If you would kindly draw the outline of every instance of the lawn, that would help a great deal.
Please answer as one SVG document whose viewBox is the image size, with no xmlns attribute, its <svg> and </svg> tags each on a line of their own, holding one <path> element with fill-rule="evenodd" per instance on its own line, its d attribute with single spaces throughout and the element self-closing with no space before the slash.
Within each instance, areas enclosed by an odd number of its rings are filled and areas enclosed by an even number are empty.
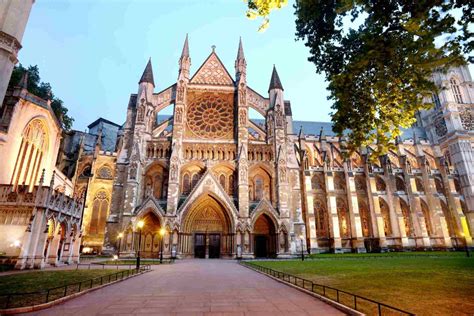
<svg viewBox="0 0 474 316">
<path fill-rule="evenodd" d="M 130 260 L 109 260 L 105 261 L 97 262 L 98 264 L 113 265 L 131 265 L 133 269 L 136 264 L 136 259 L 132 259 Z M 156 265 L 160 264 L 159 260 L 143 260 L 143 258 L 140 262 L 141 265 L 147 264 L 152 265 Z M 163 259 L 163 264 L 168 263 L 169 263 L 169 259 Z"/>
<path fill-rule="evenodd" d="M 112 275 L 111 281 L 117 279 L 113 274 L 118 272 L 116 270 L 104 269 L 92 269 L 90 270 L 73 270 L 51 271 L 39 271 L 0 276 L 0 308 L 28 306 L 39 304 L 54 300 L 64 296 L 79 292 L 89 288 L 95 287 L 108 282 L 108 278 L 104 277 L 101 281 L 101 276 Z M 25 295 L 17 295 L 8 297 L 3 295 L 12 293 L 33 293 Z M 49 291 L 46 290 L 63 286 L 72 284 L 65 289 L 64 287 Z M 91 282 L 88 282 L 92 279 L 95 279 Z"/>
<path fill-rule="evenodd" d="M 307 260 L 303 262 L 295 260 L 287 261 L 267 261 L 251 262 L 256 264 L 301 277 L 317 283 L 330 286 L 369 298 L 409 311 L 418 315 L 465 315 L 474 313 L 474 301 L 471 296 L 474 291 L 474 258 L 463 257 L 457 254 L 433 257 L 400 255 L 393 257 L 383 256 L 372 258 L 365 256 L 358 258 L 353 255 L 345 257 L 319 256 L 320 260 Z"/>
</svg>

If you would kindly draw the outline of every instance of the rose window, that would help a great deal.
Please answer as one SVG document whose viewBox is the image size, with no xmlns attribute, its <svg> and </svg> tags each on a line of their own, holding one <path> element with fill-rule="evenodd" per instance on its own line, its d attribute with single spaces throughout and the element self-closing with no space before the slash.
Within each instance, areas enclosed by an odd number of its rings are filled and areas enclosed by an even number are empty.
<svg viewBox="0 0 474 316">
<path fill-rule="evenodd" d="M 218 96 L 212 96 L 206 95 L 193 100 L 190 104 L 188 110 L 187 123 L 192 132 L 196 135 L 203 138 L 221 138 L 226 136 L 232 132 L 233 124 L 233 110 L 228 101 Z"/>
</svg>

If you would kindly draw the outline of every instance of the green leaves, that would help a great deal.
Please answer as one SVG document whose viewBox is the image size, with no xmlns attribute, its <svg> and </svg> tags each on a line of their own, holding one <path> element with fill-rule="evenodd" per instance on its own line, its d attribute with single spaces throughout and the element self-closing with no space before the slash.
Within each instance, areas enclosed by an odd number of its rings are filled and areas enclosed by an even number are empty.
<svg viewBox="0 0 474 316">
<path fill-rule="evenodd" d="M 58 120 L 59 120 L 65 130 L 69 130 L 72 126 L 74 119 L 67 115 L 68 111 L 67 107 L 65 107 L 62 100 L 53 95 L 51 85 L 48 83 L 42 82 L 39 74 L 39 70 L 37 65 L 25 68 L 20 64 L 14 68 L 9 84 L 9 87 L 13 87 L 17 85 L 20 81 L 24 73 L 28 71 L 28 81 L 27 90 L 31 93 L 45 100 L 51 100 L 51 107 Z"/>
<path fill-rule="evenodd" d="M 308 0 L 296 0 L 296 18 L 297 38 L 306 41 L 305 45 L 311 49 L 309 60 L 315 64 L 318 73 L 324 73 L 329 84 L 328 88 L 333 105 L 332 119 L 334 124 L 333 130 L 340 134 L 346 129 L 350 129 L 348 147 L 352 151 L 376 143 L 373 156 L 385 155 L 401 132 L 401 128 L 409 128 L 415 121 L 415 115 L 417 111 L 428 108 L 431 104 L 425 103 L 423 99 L 438 89 L 430 80 L 433 69 L 443 70 L 450 66 L 465 63 L 461 51 L 469 52 L 473 49 L 465 46 L 456 26 L 456 20 L 452 14 L 454 7 L 459 6 L 466 8 L 471 3 L 459 1 L 446 3 L 440 0 L 424 0 L 418 1 L 388 0 L 380 1 L 358 0 L 354 1 Z M 365 17 L 361 24 L 349 26 L 341 21 L 347 17 L 351 17 L 351 22 L 360 17 Z M 436 45 L 440 38 L 452 34 L 440 44 Z M 463 23 L 468 20 L 463 17 L 457 23 Z"/>
</svg>

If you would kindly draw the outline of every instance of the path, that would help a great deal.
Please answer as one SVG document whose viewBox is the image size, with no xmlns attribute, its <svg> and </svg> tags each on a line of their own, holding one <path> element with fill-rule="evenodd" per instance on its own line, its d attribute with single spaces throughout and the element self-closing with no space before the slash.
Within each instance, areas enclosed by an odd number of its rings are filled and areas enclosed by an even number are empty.
<svg viewBox="0 0 474 316">
<path fill-rule="evenodd" d="M 199 260 L 182 260 L 170 265 L 156 266 L 152 272 L 94 291 L 51 308 L 30 315 L 111 315 L 115 314 L 146 315 L 252 315 L 343 315 L 340 311 L 315 298 L 242 266 L 238 265 L 235 261 L 225 260 Z"/>
</svg>

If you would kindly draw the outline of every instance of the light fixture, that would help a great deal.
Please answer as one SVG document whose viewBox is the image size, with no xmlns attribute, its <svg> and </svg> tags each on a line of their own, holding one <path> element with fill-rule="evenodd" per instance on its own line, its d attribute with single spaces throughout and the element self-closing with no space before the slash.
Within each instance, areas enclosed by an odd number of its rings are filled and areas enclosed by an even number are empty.
<svg viewBox="0 0 474 316">
<path fill-rule="evenodd" d="M 123 238 L 123 233 L 122 232 L 118 234 L 118 238 Z"/>
<path fill-rule="evenodd" d="M 118 258 L 118 256 L 116 255 L 115 256 L 114 254 L 113 259 L 115 262 Z"/>
<path fill-rule="evenodd" d="M 21 246 L 21 242 L 19 240 L 15 240 L 12 245 L 13 245 L 13 247 L 19 248 Z"/>
<path fill-rule="evenodd" d="M 300 239 L 304 240 L 302 239 L 304 239 L 304 235 L 302 234 L 299 235 Z"/>
<path fill-rule="evenodd" d="M 165 228 L 161 228 L 159 232 L 160 235 L 163 236 L 165 235 L 166 231 L 166 229 Z"/>
<path fill-rule="evenodd" d="M 138 221 L 137 226 L 138 228 L 142 229 L 144 226 L 144 222 L 145 221 L 142 220 Z"/>
</svg>

